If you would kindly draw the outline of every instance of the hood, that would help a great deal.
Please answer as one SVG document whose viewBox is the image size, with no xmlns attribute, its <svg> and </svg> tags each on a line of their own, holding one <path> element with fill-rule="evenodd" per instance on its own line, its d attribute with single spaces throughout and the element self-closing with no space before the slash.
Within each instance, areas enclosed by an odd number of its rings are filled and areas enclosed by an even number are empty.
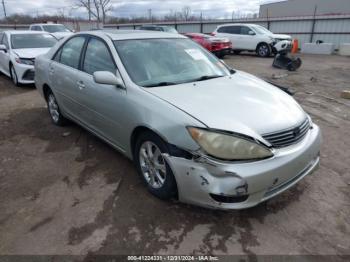
<svg viewBox="0 0 350 262">
<path fill-rule="evenodd" d="M 273 34 L 272 37 L 276 39 L 287 40 L 291 40 L 291 36 L 290 35 L 278 34 Z"/>
<path fill-rule="evenodd" d="M 50 49 L 51 48 L 26 48 L 24 49 L 14 49 L 13 52 L 19 56 L 17 57 L 24 58 L 34 58 L 40 55 L 47 53 Z"/>
<path fill-rule="evenodd" d="M 179 108 L 200 121 L 210 128 L 240 133 L 258 138 L 263 134 L 279 131 L 295 126 L 305 120 L 306 114 L 297 102 L 290 96 L 281 90 L 262 80 L 247 73 L 237 71 L 234 75 L 200 82 L 183 84 L 171 86 L 148 88 L 146 90 L 151 93 Z"/>
<path fill-rule="evenodd" d="M 58 32 L 54 33 L 51 33 L 51 35 L 52 35 L 58 39 L 59 40 L 67 36 L 69 36 L 73 34 L 72 32 Z"/>
</svg>

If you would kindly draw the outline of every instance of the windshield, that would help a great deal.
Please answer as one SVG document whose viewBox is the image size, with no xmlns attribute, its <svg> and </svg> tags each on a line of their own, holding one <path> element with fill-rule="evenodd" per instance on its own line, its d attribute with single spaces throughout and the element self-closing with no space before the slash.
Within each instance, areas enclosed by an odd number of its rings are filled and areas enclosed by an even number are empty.
<svg viewBox="0 0 350 262">
<path fill-rule="evenodd" d="M 205 80 L 212 78 L 225 76 L 230 74 L 229 69 L 214 56 L 189 39 L 143 39 L 141 40 L 124 40 L 114 41 L 115 46 L 124 65 L 131 79 L 138 85 L 146 87 L 172 85 L 189 82 Z"/>
<path fill-rule="evenodd" d="M 257 25 L 256 25 L 252 27 L 254 28 L 254 29 L 257 33 L 262 34 L 269 34 L 269 35 L 273 34 L 273 33 L 264 27 Z"/>
<path fill-rule="evenodd" d="M 57 40 L 52 35 L 48 34 L 14 34 L 12 35 L 11 36 L 11 41 L 12 47 L 13 49 L 32 48 L 49 48 L 56 44 Z"/>
<path fill-rule="evenodd" d="M 71 32 L 70 30 L 63 25 L 59 25 L 55 24 L 57 25 L 43 25 L 44 31 L 52 33 L 61 32 Z"/>
</svg>

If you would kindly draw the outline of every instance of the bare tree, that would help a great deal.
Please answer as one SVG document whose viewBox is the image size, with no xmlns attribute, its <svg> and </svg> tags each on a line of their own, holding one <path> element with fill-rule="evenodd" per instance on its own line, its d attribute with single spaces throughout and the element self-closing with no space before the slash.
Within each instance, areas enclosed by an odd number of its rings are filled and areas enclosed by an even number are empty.
<svg viewBox="0 0 350 262">
<path fill-rule="evenodd" d="M 184 6 L 182 9 L 182 15 L 186 22 L 187 21 L 188 21 L 191 15 L 191 8 L 188 6 Z"/>
<path fill-rule="evenodd" d="M 112 10 L 111 0 L 99 0 L 100 4 L 100 6 L 102 14 L 102 22 L 105 23 L 107 13 Z"/>
<path fill-rule="evenodd" d="M 98 22 L 102 22 L 105 23 L 107 13 L 112 10 L 111 0 L 76 0 L 76 5 L 79 7 L 84 8 L 88 11 L 89 15 L 89 21 L 90 19 L 90 15 L 94 17 Z"/>
</svg>

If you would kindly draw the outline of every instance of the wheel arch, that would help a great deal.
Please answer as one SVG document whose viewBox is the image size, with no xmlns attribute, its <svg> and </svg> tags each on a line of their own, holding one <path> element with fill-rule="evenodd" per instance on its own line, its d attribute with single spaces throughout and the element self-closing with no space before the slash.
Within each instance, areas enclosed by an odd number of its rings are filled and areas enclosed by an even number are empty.
<svg viewBox="0 0 350 262">
<path fill-rule="evenodd" d="M 148 132 L 152 133 L 162 139 L 163 141 L 166 145 L 170 155 L 178 157 L 182 157 L 184 158 L 191 159 L 193 156 L 190 152 L 170 143 L 167 138 L 158 132 L 144 125 L 140 125 L 135 128 L 134 129 L 130 137 L 130 146 L 132 158 L 134 158 L 136 142 L 139 135 L 144 132 Z"/>
<path fill-rule="evenodd" d="M 45 83 L 45 85 L 44 83 L 42 88 L 44 97 L 47 101 L 47 96 L 50 91 L 52 92 L 52 91 L 49 85 Z"/>
<path fill-rule="evenodd" d="M 133 158 L 134 156 L 136 143 L 138 136 L 142 133 L 146 132 L 150 132 L 154 134 L 160 138 L 167 144 L 168 144 L 168 142 L 166 138 L 157 132 L 150 128 L 144 125 L 140 125 L 136 127 L 135 127 L 131 134 L 130 139 L 130 147 Z"/>
<path fill-rule="evenodd" d="M 263 42 L 259 42 L 256 47 L 255 51 L 257 52 L 259 47 L 264 44 L 268 46 L 270 49 L 271 51 L 271 49 L 270 45 L 266 42 L 262 41 Z"/>
</svg>

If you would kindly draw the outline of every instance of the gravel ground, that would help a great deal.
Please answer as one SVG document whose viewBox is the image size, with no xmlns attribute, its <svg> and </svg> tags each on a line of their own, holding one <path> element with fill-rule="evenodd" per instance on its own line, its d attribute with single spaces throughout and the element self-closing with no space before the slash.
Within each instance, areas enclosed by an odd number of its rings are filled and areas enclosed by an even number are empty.
<svg viewBox="0 0 350 262">
<path fill-rule="evenodd" d="M 77 255 L 96 254 L 173 254 L 204 254 L 223 255 L 227 254 L 258 255 L 337 255 L 337 259 L 345 259 L 350 253 L 350 100 L 340 99 L 340 90 L 350 89 L 350 58 L 335 56 L 308 56 L 302 55 L 303 65 L 299 71 L 272 81 L 289 87 L 296 92 L 295 97 L 321 128 L 324 140 L 321 155 L 320 169 L 291 189 L 269 201 L 248 210 L 224 212 L 204 209 L 175 202 L 166 202 L 156 199 L 147 192 L 136 172 L 132 162 L 75 124 L 60 128 L 51 124 L 44 102 L 33 86 L 17 88 L 3 74 L 0 78 L 0 254 L 73 254 Z M 272 59 L 264 59 L 249 55 L 225 57 L 225 62 L 234 67 L 257 75 L 267 80 L 287 72 L 271 68 Z"/>
</svg>

